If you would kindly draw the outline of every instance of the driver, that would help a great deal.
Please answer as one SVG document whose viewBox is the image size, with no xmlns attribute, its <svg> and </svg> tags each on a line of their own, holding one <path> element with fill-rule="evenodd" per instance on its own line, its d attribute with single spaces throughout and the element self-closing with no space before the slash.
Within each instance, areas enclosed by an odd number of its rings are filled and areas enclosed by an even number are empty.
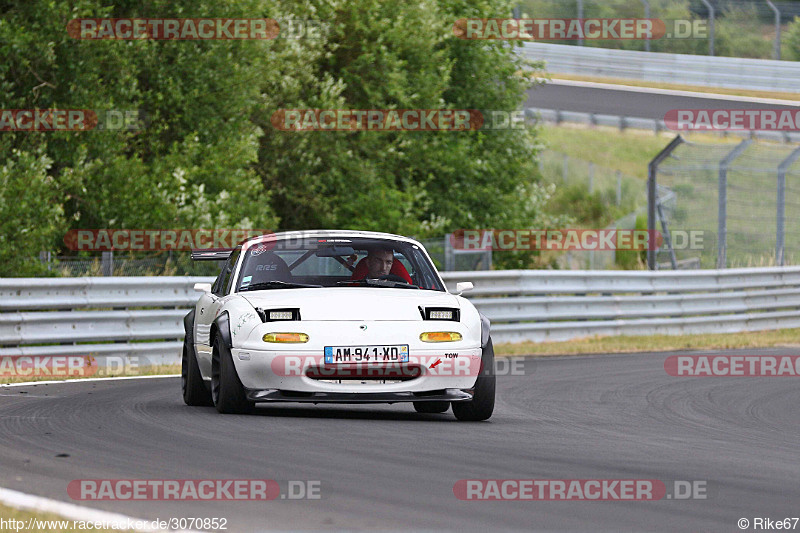
<svg viewBox="0 0 800 533">
<path fill-rule="evenodd" d="M 365 260 L 368 271 L 367 278 L 378 278 L 390 274 L 394 260 L 394 252 L 390 249 L 370 249 Z"/>
<path fill-rule="evenodd" d="M 377 279 L 387 279 L 386 276 L 393 276 L 397 277 L 396 281 L 405 281 L 406 283 L 413 284 L 412 280 L 401 260 L 395 260 L 394 251 L 391 247 L 376 247 L 368 249 L 367 256 L 361 259 L 353 270 L 351 280 L 361 280 L 366 278 Z"/>
</svg>

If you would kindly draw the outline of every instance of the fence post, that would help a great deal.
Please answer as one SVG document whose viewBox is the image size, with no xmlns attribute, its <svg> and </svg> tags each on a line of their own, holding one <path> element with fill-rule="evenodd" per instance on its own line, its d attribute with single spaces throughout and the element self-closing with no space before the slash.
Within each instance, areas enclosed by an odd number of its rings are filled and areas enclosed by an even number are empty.
<svg viewBox="0 0 800 533">
<path fill-rule="evenodd" d="M 639 0 L 644 4 L 645 14 L 645 19 L 651 19 L 651 8 L 650 4 L 648 0 Z M 650 52 L 651 50 L 651 46 L 650 39 L 645 39 L 645 51 Z"/>
<path fill-rule="evenodd" d="M 775 15 L 775 28 L 776 34 L 774 48 L 774 53 L 773 55 L 774 59 L 779 60 L 781 59 L 781 15 L 780 11 L 776 5 L 770 0 L 765 0 L 769 6 L 773 11 Z"/>
<path fill-rule="evenodd" d="M 577 0 L 578 17 L 576 18 L 581 19 L 585 18 L 584 17 L 584 5 L 583 0 Z M 578 45 L 580 46 L 584 46 L 584 41 L 582 37 L 578 39 Z"/>
<path fill-rule="evenodd" d="M 617 170 L 616 173 L 617 180 L 616 199 L 616 205 L 619 206 L 621 205 L 621 197 L 622 193 L 621 190 L 622 180 L 621 171 Z"/>
<path fill-rule="evenodd" d="M 102 275 L 105 276 L 113 276 L 113 251 L 102 251 L 101 265 Z"/>
<path fill-rule="evenodd" d="M 41 251 L 39 255 L 40 262 L 47 265 L 47 270 L 50 271 L 52 266 L 51 263 L 51 251 Z"/>
<path fill-rule="evenodd" d="M 776 266 L 784 266 L 785 258 L 785 199 L 786 177 L 789 168 L 800 156 L 800 148 L 796 148 L 779 166 L 778 171 L 777 200 L 776 249 Z"/>
<path fill-rule="evenodd" d="M 446 234 L 444 238 L 444 271 L 450 271 L 454 270 L 454 252 L 452 246 L 451 240 L 452 234 Z"/>
<path fill-rule="evenodd" d="M 594 180 L 594 164 L 593 162 L 589 162 L 588 167 L 588 179 L 589 181 L 588 186 L 588 190 L 589 194 L 592 194 L 593 190 Z"/>
<path fill-rule="evenodd" d="M 709 55 L 714 57 L 715 53 L 715 10 L 712 4 L 707 0 L 701 0 L 706 7 L 709 11 Z"/>
<path fill-rule="evenodd" d="M 657 266 L 656 259 L 656 251 L 653 245 L 653 241 L 652 237 L 656 229 L 657 177 L 658 166 L 684 141 L 681 135 L 677 135 L 648 165 L 648 180 L 647 184 L 648 198 L 648 231 L 649 239 L 647 254 L 647 261 L 649 270 L 656 270 Z"/>
<path fill-rule="evenodd" d="M 568 164 L 569 156 L 565 154 L 563 158 L 562 177 L 564 183 L 568 182 L 567 181 L 568 171 Z"/>
<path fill-rule="evenodd" d="M 722 269 L 727 267 L 727 175 L 730 164 L 752 143 L 752 139 L 746 139 L 739 144 L 721 160 L 719 167 L 719 172 L 718 185 L 719 189 L 718 196 L 718 245 L 717 268 Z"/>
</svg>

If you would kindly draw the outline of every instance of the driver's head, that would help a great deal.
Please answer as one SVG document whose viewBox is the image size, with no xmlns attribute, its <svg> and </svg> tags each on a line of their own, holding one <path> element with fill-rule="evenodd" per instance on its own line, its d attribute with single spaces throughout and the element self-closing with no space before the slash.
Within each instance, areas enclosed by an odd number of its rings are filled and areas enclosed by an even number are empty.
<svg viewBox="0 0 800 533">
<path fill-rule="evenodd" d="M 394 252 L 390 249 L 370 249 L 365 260 L 368 268 L 367 278 L 376 278 L 387 275 L 390 273 L 394 260 Z"/>
</svg>

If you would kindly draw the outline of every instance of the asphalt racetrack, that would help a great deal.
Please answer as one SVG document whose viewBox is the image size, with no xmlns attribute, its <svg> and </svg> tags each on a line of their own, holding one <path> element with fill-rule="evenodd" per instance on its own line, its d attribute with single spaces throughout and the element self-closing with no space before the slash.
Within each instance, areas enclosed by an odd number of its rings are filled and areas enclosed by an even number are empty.
<svg viewBox="0 0 800 533">
<path fill-rule="evenodd" d="M 679 109 L 769 109 L 773 110 L 796 109 L 800 102 L 796 102 L 791 105 L 782 105 L 760 102 L 733 100 L 739 97 L 719 99 L 711 95 L 686 96 L 673 94 L 660 94 L 638 88 L 600 88 L 589 86 L 573 85 L 569 82 L 556 81 L 529 90 L 525 107 L 538 108 L 663 120 L 668 111 Z"/>
<path fill-rule="evenodd" d="M 215 517 L 228 519 L 228 531 L 258 531 L 271 529 L 502 530 L 570 531 L 736 531 L 739 518 L 783 518 L 800 516 L 800 386 L 792 377 L 671 377 L 663 370 L 667 353 L 526 359 L 520 375 L 499 376 L 496 414 L 486 423 L 459 423 L 452 414 L 418 415 L 409 404 L 366 406 L 296 405 L 260 406 L 254 415 L 219 415 L 214 409 L 184 406 L 177 377 L 0 388 L 0 485 L 10 489 L 141 518 Z M 67 495 L 67 485 L 74 479 L 209 479 L 275 479 L 283 487 L 290 480 L 320 481 L 320 499 L 230 502 L 148 501 L 75 502 Z M 453 485 L 463 479 L 661 479 L 671 493 L 675 481 L 704 481 L 707 499 L 639 501 L 464 501 L 455 498 Z M 800 350 L 768 349 L 725 353 L 797 355 Z"/>
</svg>

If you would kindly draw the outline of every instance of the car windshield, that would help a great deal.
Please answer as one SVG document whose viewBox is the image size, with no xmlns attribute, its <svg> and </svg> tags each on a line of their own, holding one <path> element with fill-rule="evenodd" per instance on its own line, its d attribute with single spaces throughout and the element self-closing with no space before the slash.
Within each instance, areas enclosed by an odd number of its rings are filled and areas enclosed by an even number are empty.
<svg viewBox="0 0 800 533">
<path fill-rule="evenodd" d="M 269 240 L 248 248 L 244 254 L 236 288 L 237 292 L 257 290 L 307 288 L 312 287 L 375 287 L 420 290 L 446 291 L 433 266 L 420 245 L 396 240 L 352 237 L 305 237 Z"/>
</svg>

